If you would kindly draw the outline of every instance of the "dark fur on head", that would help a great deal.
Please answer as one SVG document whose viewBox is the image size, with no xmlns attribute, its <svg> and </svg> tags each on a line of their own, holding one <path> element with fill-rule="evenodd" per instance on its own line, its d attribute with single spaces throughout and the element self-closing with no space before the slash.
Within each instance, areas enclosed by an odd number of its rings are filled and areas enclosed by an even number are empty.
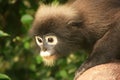
<svg viewBox="0 0 120 80">
<path fill-rule="evenodd" d="M 34 35 L 38 35 L 42 36 L 50 33 L 53 33 L 59 37 L 59 40 L 61 40 L 59 44 L 60 44 L 59 47 L 63 48 L 64 45 L 68 45 L 67 46 L 64 51 L 67 51 L 71 49 L 71 50 L 75 48 L 75 47 L 78 48 L 79 45 L 80 48 L 80 45 L 77 44 L 81 44 L 80 42 L 86 41 L 83 39 L 86 38 L 82 36 L 82 32 L 84 31 L 79 31 L 83 28 L 80 29 L 76 26 L 77 27 L 73 27 L 77 24 L 74 24 L 74 23 L 76 20 L 78 24 L 80 23 L 82 23 L 82 19 L 79 15 L 78 17 L 77 11 L 76 11 L 70 7 L 66 6 L 42 6 L 41 8 L 40 6 L 40 10 L 39 8 L 37 14 L 36 12 L 35 20 L 33 24 L 32 33 L 34 33 Z M 84 26 L 81 24 L 80 27 Z M 68 49 L 66 48 L 69 47 Z"/>
</svg>

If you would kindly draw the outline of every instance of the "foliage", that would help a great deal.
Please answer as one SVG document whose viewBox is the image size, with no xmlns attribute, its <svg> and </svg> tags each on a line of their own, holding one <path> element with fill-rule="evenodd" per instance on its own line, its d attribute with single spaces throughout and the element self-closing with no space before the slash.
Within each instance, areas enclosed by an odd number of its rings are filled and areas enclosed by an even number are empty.
<svg viewBox="0 0 120 80">
<path fill-rule="evenodd" d="M 7 75 L 1 74 L 0 75 L 0 80 L 11 80 Z"/>
<path fill-rule="evenodd" d="M 68 57 L 63 58 L 57 61 L 55 66 L 53 67 L 45 67 L 40 56 L 39 55 L 39 49 L 36 49 L 37 47 L 32 39 L 29 35 L 29 30 L 32 24 L 32 22 L 34 18 L 34 14 L 36 10 L 39 5 L 39 3 L 44 2 L 42 3 L 48 4 L 52 2 L 56 3 L 61 2 L 59 3 L 63 3 L 67 0 L 0 0 L 0 72 L 3 73 L 1 76 L 1 74 L 0 75 L 0 80 L 3 78 L 2 80 L 10 80 L 9 78 L 10 77 L 11 79 L 12 80 L 73 80 L 74 75 L 75 71 L 80 65 L 84 60 L 86 56 L 83 54 L 78 54 L 81 53 L 86 53 L 83 51 L 81 51 L 75 55 L 72 54 Z M 9 77 L 3 75 L 4 74 L 8 75 Z"/>
</svg>

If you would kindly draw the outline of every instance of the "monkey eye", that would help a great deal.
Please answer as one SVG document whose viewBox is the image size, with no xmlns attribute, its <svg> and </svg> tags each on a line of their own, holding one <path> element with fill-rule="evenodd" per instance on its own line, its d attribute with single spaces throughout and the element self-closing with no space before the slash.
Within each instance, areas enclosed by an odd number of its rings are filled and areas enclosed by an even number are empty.
<svg viewBox="0 0 120 80">
<path fill-rule="evenodd" d="M 48 42 L 52 43 L 54 40 L 53 38 L 48 38 Z"/>
<path fill-rule="evenodd" d="M 81 21 L 70 21 L 69 20 L 68 25 L 71 26 L 78 28 L 81 26 L 82 26 L 83 22 Z"/>
<path fill-rule="evenodd" d="M 56 45 L 57 43 L 57 37 L 55 36 L 46 36 L 46 38 L 45 38 L 47 43 L 51 45 Z"/>
<path fill-rule="evenodd" d="M 43 44 L 43 41 L 41 37 L 37 36 L 35 36 L 35 38 L 36 42 L 39 46 Z"/>
</svg>

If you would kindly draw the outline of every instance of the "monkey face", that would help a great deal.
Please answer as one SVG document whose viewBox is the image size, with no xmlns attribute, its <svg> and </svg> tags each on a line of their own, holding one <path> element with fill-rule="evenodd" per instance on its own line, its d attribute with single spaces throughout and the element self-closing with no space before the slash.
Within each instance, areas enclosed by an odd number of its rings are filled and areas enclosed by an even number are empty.
<svg viewBox="0 0 120 80">
<path fill-rule="evenodd" d="M 55 60 L 62 56 L 64 56 L 71 52 L 72 48 L 69 43 L 68 45 L 67 42 L 68 44 L 67 40 L 61 38 L 53 33 L 50 34 L 49 32 L 49 34 L 41 36 L 35 36 L 35 40 L 37 44 L 40 48 L 40 56 L 42 57 L 45 64 L 45 65 L 49 66 L 53 66 L 55 61 L 57 61 Z"/>
<path fill-rule="evenodd" d="M 35 36 L 35 39 L 37 44 L 40 48 L 41 49 L 40 54 L 42 58 L 43 56 L 43 59 L 46 65 L 50 65 L 50 66 L 54 64 L 54 62 L 56 59 L 57 58 L 56 53 L 54 49 L 55 45 L 56 46 L 58 42 L 58 40 L 56 36 L 51 34 L 52 35 L 48 34 L 50 35 L 46 35 L 42 37 L 38 36 Z"/>
</svg>

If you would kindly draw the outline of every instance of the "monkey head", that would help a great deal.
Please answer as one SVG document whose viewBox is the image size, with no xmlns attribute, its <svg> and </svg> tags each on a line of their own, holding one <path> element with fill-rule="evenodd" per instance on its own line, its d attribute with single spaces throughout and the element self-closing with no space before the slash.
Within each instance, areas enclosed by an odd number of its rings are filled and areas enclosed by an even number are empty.
<svg viewBox="0 0 120 80">
<path fill-rule="evenodd" d="M 43 60 L 45 63 L 45 64 L 50 66 L 53 65 L 56 60 L 59 57 L 66 55 L 74 51 L 78 50 L 78 48 L 81 48 L 84 43 L 85 39 L 84 35 L 83 34 L 84 30 L 82 30 L 83 28 L 83 22 L 81 18 L 76 14 L 78 14 L 75 10 L 70 7 L 64 6 L 41 6 L 36 13 L 32 28 L 31 27 L 31 32 L 34 36 L 37 44 L 40 48 L 40 54 L 43 59 Z"/>
</svg>

